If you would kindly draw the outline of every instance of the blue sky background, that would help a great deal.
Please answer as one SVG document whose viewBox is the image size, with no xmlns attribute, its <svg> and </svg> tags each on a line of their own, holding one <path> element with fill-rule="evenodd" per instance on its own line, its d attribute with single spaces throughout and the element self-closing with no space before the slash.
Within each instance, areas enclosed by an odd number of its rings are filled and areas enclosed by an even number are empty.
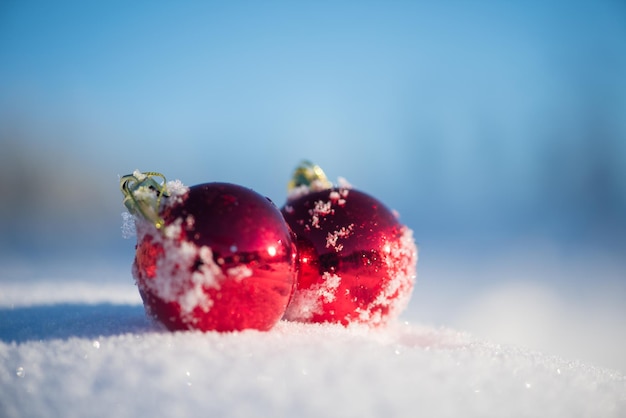
<svg viewBox="0 0 626 418">
<path fill-rule="evenodd" d="M 33 256 L 67 260 L 74 256 L 132 257 L 132 242 L 121 240 L 118 177 L 135 169 L 158 171 L 189 184 L 215 180 L 241 183 L 283 204 L 290 172 L 303 157 L 321 164 L 332 179 L 341 176 L 399 211 L 404 222 L 414 229 L 423 257 L 490 262 L 498 253 L 529 245 L 545 245 L 565 257 L 589 250 L 619 260 L 626 252 L 626 5 L 621 1 L 427 2 L 61 2 L 4 0 L 0 5 L 0 247 L 5 259 Z"/>
</svg>

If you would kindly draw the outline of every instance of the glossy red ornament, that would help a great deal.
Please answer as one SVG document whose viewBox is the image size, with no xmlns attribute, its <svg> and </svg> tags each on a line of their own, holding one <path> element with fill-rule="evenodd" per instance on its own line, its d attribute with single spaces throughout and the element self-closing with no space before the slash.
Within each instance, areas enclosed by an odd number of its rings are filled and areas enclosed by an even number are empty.
<svg viewBox="0 0 626 418">
<path fill-rule="evenodd" d="M 293 291 L 297 272 L 296 249 L 292 234 L 278 210 L 270 200 L 247 188 L 227 183 L 208 183 L 186 188 L 179 182 L 157 183 L 154 179 L 157 173 L 135 173 L 122 179 L 125 202 L 135 217 L 137 243 L 133 273 L 147 312 L 171 330 L 187 329 L 229 331 L 248 329 L 268 330 L 282 317 Z"/>
<path fill-rule="evenodd" d="M 295 321 L 340 323 L 346 325 L 354 322 L 378 325 L 398 316 L 408 303 L 416 276 L 417 250 L 411 230 L 400 222 L 397 215 L 378 200 L 367 194 L 349 187 L 333 187 L 325 178 L 319 167 L 308 164 L 298 169 L 291 186 L 293 190 L 288 201 L 281 210 L 285 219 L 297 236 L 299 271 L 296 290 L 285 315 L 286 319 Z"/>
</svg>

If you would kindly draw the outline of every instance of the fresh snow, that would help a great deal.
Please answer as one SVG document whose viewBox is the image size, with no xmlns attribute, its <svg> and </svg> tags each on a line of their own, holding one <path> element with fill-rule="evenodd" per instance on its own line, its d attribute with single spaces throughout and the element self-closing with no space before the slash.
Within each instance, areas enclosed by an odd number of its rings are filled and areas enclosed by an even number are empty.
<svg viewBox="0 0 626 418">
<path fill-rule="evenodd" d="M 146 318 L 134 285 L 115 283 L 67 283 L 53 286 L 36 280 L 14 284 L 0 281 L 0 417 L 156 417 L 191 416 L 250 417 L 415 417 L 503 417 L 621 417 L 626 416 L 626 379 L 622 373 L 545 353 L 483 341 L 452 329 L 428 327 L 416 321 L 398 321 L 376 330 L 363 326 L 312 325 L 282 321 L 269 332 L 248 331 L 236 333 L 167 332 Z"/>
</svg>

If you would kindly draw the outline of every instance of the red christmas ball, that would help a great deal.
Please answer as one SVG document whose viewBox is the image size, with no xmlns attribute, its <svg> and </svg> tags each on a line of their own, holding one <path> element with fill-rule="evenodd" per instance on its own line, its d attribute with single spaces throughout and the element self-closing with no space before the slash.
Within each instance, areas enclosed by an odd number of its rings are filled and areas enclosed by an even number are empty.
<svg viewBox="0 0 626 418">
<path fill-rule="evenodd" d="M 281 319 L 292 294 L 297 273 L 296 249 L 291 232 L 279 211 L 270 200 L 247 188 L 227 183 L 208 183 L 186 188 L 180 182 L 156 183 L 153 178 L 136 172 L 131 180 L 125 203 L 135 214 L 137 242 L 133 273 L 147 312 L 171 330 L 195 329 L 205 331 L 230 331 L 248 329 L 268 330 Z"/>
<path fill-rule="evenodd" d="M 400 222 L 396 214 L 374 197 L 350 187 L 333 187 L 324 179 L 315 176 L 312 182 L 310 178 L 304 184 L 312 183 L 312 187 L 302 185 L 302 181 L 294 183 L 295 192 L 281 210 L 285 219 L 297 237 L 299 268 L 298 278 L 295 292 L 285 314 L 286 319 L 295 321 L 340 323 L 346 325 L 354 322 L 378 325 L 398 316 L 408 303 L 416 276 L 417 250 L 411 230 Z"/>
</svg>

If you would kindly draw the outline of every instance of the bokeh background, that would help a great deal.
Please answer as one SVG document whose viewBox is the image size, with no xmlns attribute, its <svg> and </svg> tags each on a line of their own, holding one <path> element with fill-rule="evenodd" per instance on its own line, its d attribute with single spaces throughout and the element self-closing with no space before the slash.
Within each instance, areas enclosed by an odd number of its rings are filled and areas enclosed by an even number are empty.
<svg viewBox="0 0 626 418">
<path fill-rule="evenodd" d="M 455 328 L 506 344 L 517 344 L 626 371 L 626 197 L 626 3 L 618 0 L 578 1 L 306 2 L 72 2 L 0 1 L 0 284 L 18 281 L 129 281 L 134 241 L 122 238 L 121 197 L 117 179 L 135 169 L 157 171 L 190 185 L 207 181 L 230 181 L 251 187 L 281 205 L 292 170 L 305 157 L 320 164 L 332 179 L 341 176 L 399 211 L 402 220 L 413 229 L 420 249 L 418 285 L 406 317 L 412 321 Z"/>
</svg>

